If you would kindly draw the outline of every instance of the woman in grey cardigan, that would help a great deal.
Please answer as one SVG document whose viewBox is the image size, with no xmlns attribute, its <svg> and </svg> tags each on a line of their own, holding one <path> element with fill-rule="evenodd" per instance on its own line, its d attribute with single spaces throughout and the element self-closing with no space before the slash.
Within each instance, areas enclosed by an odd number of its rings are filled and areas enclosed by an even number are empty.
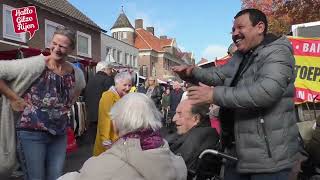
<svg viewBox="0 0 320 180">
<path fill-rule="evenodd" d="M 85 86 L 85 81 L 82 71 L 66 61 L 68 54 L 72 52 L 75 46 L 75 33 L 69 29 L 64 27 L 58 27 L 53 36 L 50 46 L 50 56 L 45 56 L 41 55 L 20 60 L 0 61 L 0 93 L 4 95 L 1 108 L 0 159 L 0 175 L 10 171 L 10 169 L 15 162 L 15 150 L 16 146 L 14 133 L 16 128 L 18 143 L 18 149 L 22 167 L 24 171 L 26 180 L 33 179 L 40 179 L 55 180 L 61 175 L 65 158 L 67 141 L 66 136 L 66 128 L 70 113 L 70 109 L 74 101 L 81 91 Z M 22 112 L 15 121 L 12 110 Z M 16 127 L 13 125 L 16 121 Z"/>
</svg>

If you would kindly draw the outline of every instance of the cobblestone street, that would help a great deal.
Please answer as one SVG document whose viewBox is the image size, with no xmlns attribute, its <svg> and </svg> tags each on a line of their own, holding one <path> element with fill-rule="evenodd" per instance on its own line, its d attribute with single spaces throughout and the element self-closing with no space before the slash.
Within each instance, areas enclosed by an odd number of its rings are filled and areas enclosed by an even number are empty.
<svg viewBox="0 0 320 180">
<path fill-rule="evenodd" d="M 65 160 L 64 174 L 68 172 L 74 171 L 78 171 L 82 166 L 85 161 L 92 156 L 93 147 L 96 133 L 96 129 L 94 128 L 90 128 L 88 131 L 79 138 L 77 139 L 78 149 L 78 150 L 67 155 L 66 162 Z M 0 179 L 3 180 L 23 180 L 23 178 L 22 177 L 16 178 L 13 177 L 9 179 Z"/>
<path fill-rule="evenodd" d="M 80 169 L 85 161 L 92 156 L 93 147 L 96 133 L 96 128 L 89 128 L 89 130 L 79 138 L 77 139 L 78 149 L 78 150 L 67 155 L 67 159 L 66 160 L 64 169 L 64 173 L 74 171 L 76 171 Z"/>
</svg>

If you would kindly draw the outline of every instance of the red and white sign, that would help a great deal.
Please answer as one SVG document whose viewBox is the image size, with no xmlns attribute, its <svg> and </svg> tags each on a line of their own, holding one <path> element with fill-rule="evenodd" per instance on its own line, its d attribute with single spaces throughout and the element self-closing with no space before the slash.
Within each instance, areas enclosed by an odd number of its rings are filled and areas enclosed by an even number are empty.
<svg viewBox="0 0 320 180">
<path fill-rule="evenodd" d="M 14 9 L 11 11 L 14 28 L 15 33 L 29 32 L 29 40 L 33 37 L 35 33 L 39 28 L 36 10 L 36 7 L 34 6 L 27 6 L 29 7 L 18 8 Z"/>
</svg>

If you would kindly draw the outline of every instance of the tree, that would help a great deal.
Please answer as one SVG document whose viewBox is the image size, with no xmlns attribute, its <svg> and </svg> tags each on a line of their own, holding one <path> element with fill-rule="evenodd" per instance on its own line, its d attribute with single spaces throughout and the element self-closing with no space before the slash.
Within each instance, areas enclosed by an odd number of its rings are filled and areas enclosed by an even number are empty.
<svg viewBox="0 0 320 180">
<path fill-rule="evenodd" d="M 286 1 L 282 7 L 282 8 L 278 10 L 282 12 L 286 12 L 290 15 L 292 24 L 296 24 L 309 22 L 316 21 L 320 21 L 320 10 L 319 12 L 320 6 L 320 0 L 292 0 L 290 1 Z"/>
<path fill-rule="evenodd" d="M 262 11 L 267 15 L 269 24 L 269 32 L 279 35 L 284 34 L 289 34 L 291 27 L 291 25 L 296 24 L 309 22 L 316 21 L 320 21 L 320 15 L 319 11 L 320 7 L 320 0 L 242 0 L 242 8 L 254 8 L 258 9 Z"/>
</svg>

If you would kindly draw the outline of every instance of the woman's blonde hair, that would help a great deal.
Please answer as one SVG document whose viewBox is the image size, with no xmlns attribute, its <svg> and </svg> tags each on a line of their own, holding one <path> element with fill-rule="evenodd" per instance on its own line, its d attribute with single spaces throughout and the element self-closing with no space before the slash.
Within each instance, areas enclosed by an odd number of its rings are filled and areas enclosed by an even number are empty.
<svg viewBox="0 0 320 180">
<path fill-rule="evenodd" d="M 149 81 L 150 80 L 154 80 L 155 84 L 154 82 L 154 86 L 158 86 L 159 85 L 156 77 L 152 76 L 151 76 L 147 78 L 145 82 L 145 87 L 146 89 L 150 86 Z"/>
</svg>

